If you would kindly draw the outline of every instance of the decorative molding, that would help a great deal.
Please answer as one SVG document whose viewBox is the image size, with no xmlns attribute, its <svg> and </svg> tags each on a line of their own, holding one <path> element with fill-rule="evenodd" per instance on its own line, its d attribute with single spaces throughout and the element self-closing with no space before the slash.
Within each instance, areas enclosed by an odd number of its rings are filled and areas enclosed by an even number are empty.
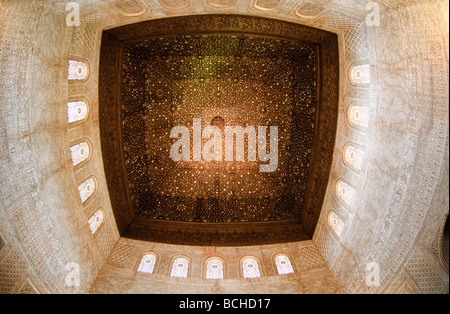
<svg viewBox="0 0 450 314">
<path fill-rule="evenodd" d="M 91 176 L 78 185 L 78 192 L 80 199 L 84 206 L 85 206 L 97 195 L 98 191 L 98 180 L 93 176 Z"/>
</svg>

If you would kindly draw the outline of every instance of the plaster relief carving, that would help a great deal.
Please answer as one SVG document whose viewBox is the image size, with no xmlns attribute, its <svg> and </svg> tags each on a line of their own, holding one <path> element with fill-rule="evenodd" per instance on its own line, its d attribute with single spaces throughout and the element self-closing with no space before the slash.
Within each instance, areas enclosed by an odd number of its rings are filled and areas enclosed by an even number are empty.
<svg viewBox="0 0 450 314">
<path fill-rule="evenodd" d="M 118 0 L 114 2 L 113 8 L 121 14 L 125 16 L 139 16 L 144 14 L 147 12 L 147 8 L 144 3 L 140 0 Z"/>
<path fill-rule="evenodd" d="M 184 9 L 190 7 L 191 3 L 191 1 L 189 0 L 158 0 L 158 1 L 163 8 L 168 9 L 175 10 L 179 10 Z"/>
</svg>

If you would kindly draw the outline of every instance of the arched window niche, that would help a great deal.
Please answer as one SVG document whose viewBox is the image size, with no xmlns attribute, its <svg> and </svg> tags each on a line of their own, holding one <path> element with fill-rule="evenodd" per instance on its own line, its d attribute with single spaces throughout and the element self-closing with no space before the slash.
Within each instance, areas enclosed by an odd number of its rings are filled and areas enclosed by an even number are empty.
<svg viewBox="0 0 450 314">
<path fill-rule="evenodd" d="M 173 260 L 170 276 L 172 277 L 179 278 L 186 278 L 188 277 L 189 269 L 189 264 L 190 264 L 189 260 L 185 257 L 178 257 Z"/>
<path fill-rule="evenodd" d="M 258 260 L 254 257 L 246 257 L 241 260 L 242 273 L 244 278 L 247 279 L 252 279 L 261 277 L 261 273 Z"/>
<path fill-rule="evenodd" d="M 224 279 L 224 262 L 222 259 L 214 257 L 215 258 L 211 258 L 206 261 L 206 279 L 216 280 L 223 279 Z"/>
<path fill-rule="evenodd" d="M 368 128 L 369 126 L 369 117 L 370 109 L 369 107 L 361 106 L 351 105 L 348 110 L 347 115 L 348 121 L 351 126 L 354 127 Z"/>
<path fill-rule="evenodd" d="M 336 183 L 335 191 L 337 198 L 346 205 L 350 208 L 352 208 L 356 192 L 354 188 L 349 184 L 341 179 Z"/>
<path fill-rule="evenodd" d="M 83 139 L 70 147 L 71 154 L 72 160 L 72 165 L 75 167 L 79 166 L 85 163 L 90 159 L 92 155 L 92 151 L 93 151 L 91 142 L 87 139 Z"/>
<path fill-rule="evenodd" d="M 286 254 L 278 254 L 275 258 L 275 263 L 279 275 L 285 275 L 294 273 L 294 269 L 292 265 L 291 260 Z"/>
<path fill-rule="evenodd" d="M 89 78 L 90 73 L 90 69 L 88 61 L 78 58 L 73 58 L 71 57 L 68 62 L 68 74 L 67 79 L 68 77 L 69 82 L 86 82 Z"/>
<path fill-rule="evenodd" d="M 154 268 L 156 264 L 157 259 L 157 255 L 155 253 L 151 252 L 147 252 L 141 257 L 139 265 L 137 271 L 142 273 L 153 274 Z"/>
<path fill-rule="evenodd" d="M 86 120 L 88 116 L 89 112 L 89 103 L 87 99 L 85 98 L 78 98 L 80 99 L 76 99 L 70 100 L 67 104 L 67 113 L 68 121 L 69 125 L 74 125 L 78 123 L 76 122 L 82 122 Z"/>
<path fill-rule="evenodd" d="M 329 228 L 335 233 L 338 238 L 340 238 L 343 231 L 345 227 L 345 225 L 341 218 L 336 214 L 334 210 L 330 210 L 327 221 L 328 223 Z"/>
<path fill-rule="evenodd" d="M 97 188 L 97 180 L 93 177 L 89 177 L 89 178 L 79 185 L 78 188 L 79 193 L 82 203 L 85 204 L 88 200 L 92 198 L 96 192 Z"/>
<path fill-rule="evenodd" d="M 355 170 L 361 171 L 362 169 L 365 154 L 364 151 L 349 143 L 345 145 L 343 152 L 343 160 L 346 165 L 354 169 Z"/>
<path fill-rule="evenodd" d="M 90 218 L 88 221 L 89 227 L 91 231 L 92 235 L 96 235 L 98 232 L 100 228 L 104 223 L 105 219 L 105 213 L 103 209 L 98 209 Z"/>
<path fill-rule="evenodd" d="M 371 84 L 371 68 L 370 64 L 355 64 L 350 67 L 349 72 L 349 79 L 352 85 L 366 85 Z"/>
<path fill-rule="evenodd" d="M 273 11 L 279 9 L 283 3 L 286 1 L 282 0 L 283 1 L 275 0 L 253 0 L 253 7 L 258 10 L 265 11 Z"/>
</svg>

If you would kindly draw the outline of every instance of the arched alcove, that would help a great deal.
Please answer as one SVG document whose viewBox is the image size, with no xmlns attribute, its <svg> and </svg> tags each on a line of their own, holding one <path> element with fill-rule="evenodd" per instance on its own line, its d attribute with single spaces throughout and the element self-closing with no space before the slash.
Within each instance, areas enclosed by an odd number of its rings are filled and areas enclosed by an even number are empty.
<svg viewBox="0 0 450 314">
<path fill-rule="evenodd" d="M 179 256 L 179 257 L 174 258 L 172 264 L 170 272 L 170 277 L 181 278 L 186 278 L 189 276 L 190 268 L 190 262 L 188 258 L 183 256 Z"/>
<path fill-rule="evenodd" d="M 157 255 L 152 252 L 148 252 L 150 253 L 145 253 L 140 260 L 140 262 L 137 271 L 143 273 L 152 274 L 157 261 Z"/>
<path fill-rule="evenodd" d="M 87 60 L 83 60 L 79 58 L 70 58 L 68 64 L 68 77 L 67 77 L 70 82 L 86 82 L 89 78 L 90 73 L 90 69 L 89 64 Z"/>
<path fill-rule="evenodd" d="M 217 258 L 209 258 L 206 262 L 206 276 L 205 274 L 206 279 L 212 279 L 216 280 L 223 279 L 225 278 L 224 274 L 225 272 L 223 259 Z"/>
<path fill-rule="evenodd" d="M 248 256 L 241 259 L 241 266 L 242 274 L 243 278 L 247 279 L 251 279 L 260 278 L 261 276 L 261 272 L 260 263 L 257 258 L 252 256 Z"/>
<path fill-rule="evenodd" d="M 99 210 L 95 211 L 89 219 L 88 222 L 90 230 L 92 234 L 92 235 L 96 235 L 96 234 L 105 222 L 105 213 L 103 209 L 97 209 Z"/>
</svg>

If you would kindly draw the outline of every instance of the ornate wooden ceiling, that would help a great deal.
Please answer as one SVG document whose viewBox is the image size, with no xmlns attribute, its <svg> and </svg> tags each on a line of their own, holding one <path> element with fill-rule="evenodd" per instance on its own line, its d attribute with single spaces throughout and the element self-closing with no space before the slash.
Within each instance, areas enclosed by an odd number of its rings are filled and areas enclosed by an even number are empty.
<svg viewBox="0 0 450 314">
<path fill-rule="evenodd" d="M 123 236 L 159 242 L 198 245 L 245 245 L 308 240 L 314 232 L 327 184 L 334 146 L 338 103 L 338 52 L 336 35 L 301 25 L 255 17 L 220 15 L 206 15 L 156 20 L 130 25 L 104 32 L 101 52 L 99 89 L 100 123 L 105 171 L 112 204 L 119 229 Z M 226 126 L 278 126 L 278 168 L 270 173 L 259 172 L 259 162 L 251 161 L 172 161 L 169 151 L 174 140 L 170 138 L 171 129 L 181 124 L 192 130 L 194 118 L 201 118 L 202 126 L 215 125 L 222 129 Z"/>
</svg>

